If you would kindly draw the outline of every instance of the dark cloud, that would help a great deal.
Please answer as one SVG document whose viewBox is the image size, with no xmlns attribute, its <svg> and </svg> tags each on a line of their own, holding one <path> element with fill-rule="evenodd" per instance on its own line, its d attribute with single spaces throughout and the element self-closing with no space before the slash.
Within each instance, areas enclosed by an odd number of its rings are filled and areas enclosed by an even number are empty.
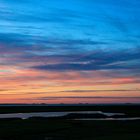
<svg viewBox="0 0 140 140">
<path fill-rule="evenodd" d="M 140 99 L 140 97 L 120 97 L 122 96 L 118 97 L 120 96 L 116 97 L 110 96 L 109 97 L 99 96 L 70 96 L 56 97 L 57 96 L 53 97 L 54 96 L 50 97 L 46 97 L 34 98 L 37 100 L 53 100 L 66 99 L 103 99 L 101 98 L 106 99 Z M 34 100 L 33 98 L 32 100 Z"/>
<path fill-rule="evenodd" d="M 58 57 L 62 58 L 61 62 L 59 63 L 54 64 L 40 65 L 33 67 L 32 68 L 40 70 L 45 70 L 64 71 L 69 71 L 73 70 L 78 71 L 83 71 L 102 70 L 130 70 L 137 73 L 138 72 L 140 71 L 139 63 L 140 57 L 140 49 L 137 47 L 131 48 L 128 50 L 127 48 L 122 50 L 109 50 L 106 46 L 106 50 L 99 49 L 97 48 L 93 51 L 89 53 L 84 52 L 86 53 L 80 52 L 82 53 L 75 55 L 77 56 L 71 55 L 61 56 L 61 55 L 56 57 L 56 58 Z M 70 61 L 67 61 L 68 59 L 67 59 L 68 57 Z M 55 56 L 53 57 L 55 58 Z M 72 58 L 74 59 L 71 59 Z"/>
<path fill-rule="evenodd" d="M 73 93 L 73 92 L 78 93 L 82 93 L 91 92 L 92 93 L 97 92 L 95 93 L 100 92 L 127 92 L 136 91 L 140 91 L 140 89 L 130 90 L 125 89 L 127 90 L 124 89 L 117 89 L 119 90 L 115 89 L 117 90 L 113 89 L 115 90 L 71 90 L 59 91 L 62 92 L 68 92 Z"/>
</svg>

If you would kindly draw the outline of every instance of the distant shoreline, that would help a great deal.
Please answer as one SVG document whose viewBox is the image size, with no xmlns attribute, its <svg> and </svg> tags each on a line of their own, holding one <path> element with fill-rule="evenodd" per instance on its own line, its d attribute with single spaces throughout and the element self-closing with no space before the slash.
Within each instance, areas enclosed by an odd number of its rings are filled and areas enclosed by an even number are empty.
<svg viewBox="0 0 140 140">
<path fill-rule="evenodd" d="M 133 114 L 137 116 L 140 116 L 140 104 L 75 104 L 62 104 L 58 105 L 54 104 L 55 105 L 39 104 L 6 104 L 2 104 L 4 105 L 0 105 L 0 114 L 15 113 L 25 113 L 42 112 L 59 112 L 76 111 L 99 111 L 115 113 L 120 113 Z"/>
<path fill-rule="evenodd" d="M 64 103 L 60 104 L 49 104 L 43 103 L 35 104 L 37 103 L 29 104 L 24 103 L 26 104 L 16 103 L 18 104 L 10 103 L 6 103 L 4 104 L 0 104 L 0 106 L 118 106 L 122 105 L 127 106 L 131 106 L 140 105 L 140 103 L 107 103 L 95 104 L 97 103 L 93 104 L 95 103 L 91 104 L 86 103 L 76 104 L 62 104 Z"/>
</svg>

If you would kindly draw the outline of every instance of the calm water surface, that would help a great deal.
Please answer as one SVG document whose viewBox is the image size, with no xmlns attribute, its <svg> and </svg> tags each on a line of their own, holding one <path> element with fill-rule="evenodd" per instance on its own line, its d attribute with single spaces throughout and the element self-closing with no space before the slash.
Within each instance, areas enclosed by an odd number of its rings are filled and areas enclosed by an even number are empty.
<svg viewBox="0 0 140 140">
<path fill-rule="evenodd" d="M 82 113 L 86 114 L 84 113 L 89 114 L 102 114 L 108 116 L 108 117 L 116 115 L 126 115 L 123 113 L 111 113 L 99 111 L 74 111 L 72 112 L 43 112 L 29 113 L 16 113 L 4 114 L 0 114 L 0 118 L 18 118 L 27 119 L 31 117 L 58 117 L 67 115 L 71 113 Z"/>
</svg>

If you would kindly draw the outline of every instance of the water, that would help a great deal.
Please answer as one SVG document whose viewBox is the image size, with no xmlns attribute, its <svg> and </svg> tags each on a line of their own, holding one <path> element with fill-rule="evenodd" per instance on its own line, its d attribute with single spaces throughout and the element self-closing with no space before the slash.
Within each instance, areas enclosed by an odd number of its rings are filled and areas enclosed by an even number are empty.
<svg viewBox="0 0 140 140">
<path fill-rule="evenodd" d="M 123 113 L 110 113 L 99 111 L 74 111 L 72 112 L 43 112 L 29 113 L 16 113 L 4 114 L 0 114 L 0 118 L 18 118 L 27 119 L 31 117 L 59 117 L 67 115 L 71 113 L 79 113 L 83 114 L 81 113 L 86 114 L 102 114 L 107 116 L 108 117 L 116 115 L 126 115 Z"/>
<path fill-rule="evenodd" d="M 123 118 L 113 118 L 114 115 L 122 115 L 122 116 L 126 114 L 122 113 L 113 113 L 98 111 L 72 111 L 74 112 L 70 111 L 72 112 L 43 112 L 27 113 L 16 113 L 4 114 L 0 114 L 0 119 L 9 118 L 16 118 L 27 119 L 31 117 L 59 117 L 67 115 L 71 113 L 90 114 L 102 114 L 107 116 L 108 117 L 110 118 L 90 118 L 74 119 L 75 120 L 139 120 L 140 118 L 140 117 L 127 118 L 121 117 Z"/>
<path fill-rule="evenodd" d="M 88 121 L 89 120 L 119 120 L 123 121 L 132 120 L 140 120 L 140 117 L 132 117 L 130 118 L 90 118 L 76 119 L 73 120 L 86 120 Z"/>
</svg>

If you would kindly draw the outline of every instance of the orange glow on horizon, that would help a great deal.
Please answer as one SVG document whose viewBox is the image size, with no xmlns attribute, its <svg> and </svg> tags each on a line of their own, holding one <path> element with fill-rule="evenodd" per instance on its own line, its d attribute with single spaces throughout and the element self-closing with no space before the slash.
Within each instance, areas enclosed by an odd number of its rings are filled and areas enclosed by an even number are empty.
<svg viewBox="0 0 140 140">
<path fill-rule="evenodd" d="M 11 102 L 24 102 L 26 103 L 35 102 L 42 103 L 40 102 L 59 103 L 68 103 L 66 102 L 72 103 L 77 102 L 81 103 L 85 101 L 85 99 L 71 99 L 61 98 L 62 97 L 67 97 L 71 96 L 75 97 L 79 96 L 90 97 L 104 97 L 106 98 L 99 99 L 96 101 L 98 99 L 89 99 L 85 102 L 111 102 L 116 101 L 118 103 L 119 99 L 106 99 L 108 97 L 139 97 L 139 88 L 140 84 L 138 83 L 137 82 L 137 77 L 123 77 L 118 78 L 112 77 L 113 78 L 106 77 L 106 72 L 100 72 L 102 71 L 96 72 L 85 73 L 75 72 L 43 72 L 32 70 L 25 69 L 24 71 L 19 69 L 15 67 L 12 71 L 5 71 L 1 71 L 0 76 L 0 81 L 2 81 L 0 85 L 0 103 Z M 54 97 L 61 97 L 54 100 L 39 100 L 38 98 L 48 97 L 48 98 L 53 96 Z M 7 67 L 3 67 L 2 69 L 8 69 Z M 130 101 L 132 100 L 128 99 L 126 100 Z M 120 103 L 121 101 L 123 99 L 120 99 Z"/>
</svg>

